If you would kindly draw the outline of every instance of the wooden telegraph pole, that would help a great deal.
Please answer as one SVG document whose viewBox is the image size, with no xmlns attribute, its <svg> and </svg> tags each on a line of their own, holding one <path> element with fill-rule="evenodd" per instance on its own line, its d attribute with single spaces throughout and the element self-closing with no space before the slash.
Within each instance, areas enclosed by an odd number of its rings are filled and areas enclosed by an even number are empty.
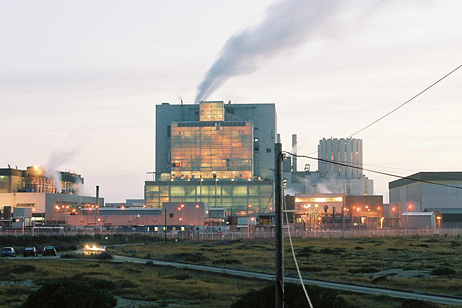
<svg viewBox="0 0 462 308">
<path fill-rule="evenodd" d="M 275 212 L 275 228 L 276 244 L 275 255 L 276 263 L 275 302 L 275 308 L 284 308 L 284 280 L 283 247 L 283 219 L 282 217 L 283 209 L 282 179 L 282 162 L 283 158 L 282 151 L 282 143 L 276 143 L 275 146 Z"/>
</svg>

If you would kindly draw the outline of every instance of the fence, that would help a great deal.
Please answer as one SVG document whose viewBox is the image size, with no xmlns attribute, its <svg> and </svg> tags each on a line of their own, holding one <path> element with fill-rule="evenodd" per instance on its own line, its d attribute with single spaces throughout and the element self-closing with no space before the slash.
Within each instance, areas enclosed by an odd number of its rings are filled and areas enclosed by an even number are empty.
<svg viewBox="0 0 462 308">
<path fill-rule="evenodd" d="M 17 229 L 4 229 L 0 230 L 0 235 L 20 236 L 25 235 L 33 236 L 38 235 L 56 235 L 61 236 L 84 235 L 92 235 L 99 234 L 103 235 L 120 234 L 130 234 L 135 233 L 148 235 L 162 239 L 166 238 L 169 240 L 215 240 L 224 239 L 228 240 L 243 239 L 261 239 L 274 238 L 274 230 L 261 229 L 257 228 L 238 231 L 234 231 L 224 230 L 220 231 L 207 229 L 198 231 L 191 230 L 185 231 L 181 231 L 177 230 L 169 231 L 165 234 L 162 230 L 158 231 L 132 230 L 124 231 L 106 230 L 99 228 L 69 229 L 62 227 L 51 227 L 49 228 Z M 460 237 L 462 233 L 462 229 L 395 229 L 364 230 L 350 229 L 344 231 L 340 230 L 318 230 L 308 231 L 297 229 L 291 227 L 290 231 L 293 238 L 338 238 L 343 237 L 347 238 L 360 237 L 387 237 L 410 236 L 456 236 Z M 288 229 L 284 228 L 284 236 L 288 238 Z"/>
</svg>

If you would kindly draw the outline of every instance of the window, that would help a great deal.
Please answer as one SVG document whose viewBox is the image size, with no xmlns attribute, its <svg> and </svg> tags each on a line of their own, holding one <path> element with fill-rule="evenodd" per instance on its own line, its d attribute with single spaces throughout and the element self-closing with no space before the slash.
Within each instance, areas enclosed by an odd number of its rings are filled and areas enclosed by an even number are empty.
<svg viewBox="0 0 462 308">
<path fill-rule="evenodd" d="M 169 216 L 171 218 L 173 218 L 173 213 L 170 213 Z"/>
<path fill-rule="evenodd" d="M 171 135 L 171 127 L 169 124 L 167 127 L 167 137 L 170 137 Z"/>
<path fill-rule="evenodd" d="M 271 153 L 271 148 L 266 148 L 266 153 Z"/>
</svg>

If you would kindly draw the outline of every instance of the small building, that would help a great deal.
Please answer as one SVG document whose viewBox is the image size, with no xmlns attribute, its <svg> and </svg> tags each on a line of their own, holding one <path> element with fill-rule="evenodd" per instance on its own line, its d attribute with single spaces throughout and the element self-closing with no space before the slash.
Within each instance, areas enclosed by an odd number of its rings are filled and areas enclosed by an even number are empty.
<svg viewBox="0 0 462 308">
<path fill-rule="evenodd" d="M 441 228 L 462 228 L 462 208 L 427 208 L 423 211 L 426 212 L 434 212 L 439 214 L 436 217 L 437 223 L 439 223 Z"/>
<path fill-rule="evenodd" d="M 435 229 L 437 226 L 437 216 L 435 212 L 402 212 L 401 215 L 401 227 L 404 228 L 414 229 L 419 228 L 426 228 Z"/>
</svg>

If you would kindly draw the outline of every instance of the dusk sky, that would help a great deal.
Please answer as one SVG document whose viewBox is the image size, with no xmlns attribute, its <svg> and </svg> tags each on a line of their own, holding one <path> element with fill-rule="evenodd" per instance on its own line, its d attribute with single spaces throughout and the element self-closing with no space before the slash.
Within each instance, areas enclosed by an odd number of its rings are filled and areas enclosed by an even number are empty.
<svg viewBox="0 0 462 308">
<path fill-rule="evenodd" d="M 85 177 L 85 194 L 94 195 L 97 184 L 106 202 L 124 202 L 126 198 L 143 198 L 144 181 L 153 178 L 146 172 L 154 170 L 155 105 L 164 102 L 193 104 L 200 93 L 199 88 L 220 56 L 235 65 L 203 98 L 241 103 L 276 103 L 278 129 L 285 150 L 291 151 L 291 134 L 298 134 L 298 153 L 315 156 L 319 139 L 347 137 L 387 113 L 462 64 L 462 0 L 435 1 L 304 1 L 226 1 L 33 1 L 0 1 L 0 104 L 1 126 L 0 169 L 9 165 L 23 169 L 33 164 L 75 172 Z M 363 140 L 364 167 L 405 176 L 421 171 L 462 171 L 462 67 L 429 91 L 355 137 Z M 388 202 L 388 182 L 396 179 L 365 172 L 374 182 L 375 193 L 384 195 L 384 202 Z M 306 164 L 317 171 L 317 162 L 299 158 L 299 170 Z M 245 34 L 246 41 L 232 40 L 241 34 Z M 238 56 L 226 53 L 232 45 Z"/>
</svg>

